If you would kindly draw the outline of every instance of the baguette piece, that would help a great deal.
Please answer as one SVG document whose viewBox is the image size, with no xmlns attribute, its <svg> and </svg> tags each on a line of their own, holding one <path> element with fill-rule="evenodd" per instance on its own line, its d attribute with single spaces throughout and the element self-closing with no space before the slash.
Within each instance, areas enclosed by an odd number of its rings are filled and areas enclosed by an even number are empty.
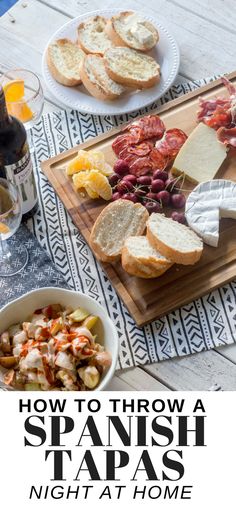
<svg viewBox="0 0 236 513">
<path fill-rule="evenodd" d="M 130 236 L 135 235 L 140 235 L 144 232 L 149 215 L 145 207 L 140 204 L 125 200 L 120 199 L 115 201 L 104 208 L 98 217 L 93 227 L 90 237 L 90 244 L 98 259 L 105 262 L 112 262 L 118 260 L 120 257 L 125 240 Z"/>
<path fill-rule="evenodd" d="M 88 54 L 98 54 L 103 55 L 106 50 L 112 46 L 112 43 L 109 37 L 105 31 L 107 21 L 104 17 L 100 16 L 96 16 L 90 18 L 84 22 L 79 25 L 77 30 L 78 36 L 78 42 L 83 51 Z"/>
<path fill-rule="evenodd" d="M 54 79 L 61 84 L 67 86 L 75 86 L 81 84 L 81 80 L 79 68 L 80 63 L 84 56 L 84 52 L 80 49 L 76 43 L 74 43 L 68 39 L 60 39 L 50 44 L 47 50 L 47 63 L 50 71 Z"/>
<path fill-rule="evenodd" d="M 203 249 L 203 242 L 190 228 L 160 214 L 153 213 L 149 218 L 147 225 L 147 237 L 151 245 L 167 258 L 175 263 L 186 265 L 193 265 L 200 259 Z"/>
<path fill-rule="evenodd" d="M 106 31 L 112 42 L 116 46 L 126 46 L 141 51 L 149 51 L 156 45 L 159 39 L 159 34 L 153 24 L 147 21 L 138 14 L 131 11 L 126 11 L 114 16 L 107 22 Z"/>
<path fill-rule="evenodd" d="M 90 94 L 96 98 L 100 100 L 112 100 L 116 99 L 124 92 L 124 88 L 119 84 L 113 81 L 108 75 L 105 67 L 103 58 L 101 56 L 97 55 L 90 54 L 85 56 L 80 65 L 80 74 L 83 84 Z"/>
<path fill-rule="evenodd" d="M 151 87 L 160 81 L 160 65 L 150 56 L 125 47 L 115 47 L 107 50 L 104 55 L 104 59 L 107 72 L 111 79 L 119 83 L 132 87 L 136 87 L 140 89 Z"/>
<path fill-rule="evenodd" d="M 126 272 L 134 276 L 145 278 L 154 278 L 159 276 L 166 272 L 173 263 L 162 255 L 151 246 L 146 236 L 134 236 L 127 238 L 122 249 L 122 266 Z"/>
</svg>

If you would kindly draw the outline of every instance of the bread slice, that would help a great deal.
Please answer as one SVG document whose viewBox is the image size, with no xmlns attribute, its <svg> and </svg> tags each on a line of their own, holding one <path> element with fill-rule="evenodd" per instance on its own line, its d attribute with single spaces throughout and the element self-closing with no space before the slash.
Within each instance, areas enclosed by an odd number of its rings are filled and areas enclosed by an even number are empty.
<svg viewBox="0 0 236 513">
<path fill-rule="evenodd" d="M 112 43 L 110 39 L 105 30 L 107 21 L 104 17 L 100 16 L 96 16 L 90 18 L 86 21 L 80 24 L 77 30 L 78 36 L 78 42 L 83 51 L 88 54 L 98 54 L 103 55 L 106 50 L 112 46 Z"/>
<path fill-rule="evenodd" d="M 203 242 L 190 228 L 160 214 L 153 213 L 149 218 L 147 225 L 147 237 L 151 245 L 167 258 L 173 262 L 185 265 L 191 265 L 196 263 L 200 259 L 203 249 Z"/>
<path fill-rule="evenodd" d="M 109 74 L 110 78 L 119 83 L 132 87 L 136 87 L 140 89 L 151 87 L 160 81 L 160 65 L 150 56 L 129 48 L 121 47 L 114 47 L 107 50 L 104 55 L 104 59 L 107 72 Z"/>
<path fill-rule="evenodd" d="M 86 55 L 80 65 L 80 75 L 85 88 L 89 91 L 91 95 L 100 100 L 113 100 L 118 98 L 124 91 L 124 87 L 112 80 L 107 73 L 104 63 L 104 61 L 102 57 L 98 55 L 91 55 Z"/>
<path fill-rule="evenodd" d="M 139 278 L 149 279 L 153 279 L 157 278 L 165 272 L 164 270 L 158 270 L 153 266 L 151 264 L 147 265 L 145 265 L 137 261 L 135 263 L 131 261 L 131 263 L 127 257 L 127 259 L 123 258 L 122 268 L 130 275 Z"/>
<path fill-rule="evenodd" d="M 98 259 L 105 262 L 112 262 L 118 260 L 120 257 L 125 240 L 130 236 L 135 235 L 140 235 L 144 232 L 149 215 L 145 207 L 137 203 L 135 204 L 130 201 L 121 199 L 115 201 L 104 208 L 98 217 L 93 227 L 90 237 L 90 244 Z"/>
<path fill-rule="evenodd" d="M 122 249 L 122 265 L 125 270 L 130 274 L 134 276 L 146 278 L 154 278 L 159 276 L 168 270 L 172 266 L 172 262 L 167 259 L 152 247 L 148 241 L 147 237 L 143 236 L 134 236 L 126 239 L 125 243 Z"/>
<path fill-rule="evenodd" d="M 60 39 L 50 44 L 47 50 L 47 63 L 50 71 L 54 79 L 61 84 L 68 86 L 75 86 L 81 84 L 81 80 L 80 75 L 79 66 L 85 54 L 84 53 L 79 46 L 68 39 Z"/>
<path fill-rule="evenodd" d="M 147 21 L 138 14 L 131 11 L 126 11 L 114 16 L 107 22 L 106 31 L 112 42 L 116 46 L 126 46 L 141 51 L 149 51 L 156 45 L 159 39 L 159 34 L 153 24 Z"/>
</svg>

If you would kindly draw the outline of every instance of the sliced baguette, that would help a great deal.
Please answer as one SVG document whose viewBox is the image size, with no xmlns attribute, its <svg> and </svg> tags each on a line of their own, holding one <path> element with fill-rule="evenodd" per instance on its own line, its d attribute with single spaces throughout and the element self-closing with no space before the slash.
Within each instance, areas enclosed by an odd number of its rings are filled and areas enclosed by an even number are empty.
<svg viewBox="0 0 236 513">
<path fill-rule="evenodd" d="M 149 218 L 147 225 L 147 237 L 151 245 L 167 258 L 173 262 L 185 265 L 193 265 L 200 259 L 203 249 L 203 242 L 190 228 L 160 214 L 153 213 Z"/>
<path fill-rule="evenodd" d="M 100 100 L 113 100 L 119 97 L 124 91 L 124 87 L 112 80 L 107 73 L 104 63 L 104 61 L 102 57 L 98 55 L 91 55 L 93 54 L 85 56 L 80 65 L 80 75 L 83 83 L 85 87 L 91 95 Z"/>
<path fill-rule="evenodd" d="M 129 275 L 134 276 L 138 278 L 151 279 L 157 278 L 162 275 L 165 271 L 165 270 L 156 269 L 155 267 L 150 264 L 149 265 L 145 265 L 137 261 L 133 262 L 132 261 L 130 262 L 128 258 L 126 260 L 123 256 L 123 261 L 122 266 L 123 268 Z"/>
<path fill-rule="evenodd" d="M 159 39 L 159 35 L 158 32 L 152 23 L 148 22 L 139 15 L 131 11 L 126 11 L 114 16 L 107 22 L 106 31 L 112 42 L 116 46 L 126 46 L 141 51 L 149 51 L 156 45 Z"/>
<path fill-rule="evenodd" d="M 167 259 L 152 247 L 148 241 L 147 237 L 143 236 L 134 236 L 126 239 L 125 243 L 122 249 L 122 267 L 130 274 L 134 276 L 146 278 L 154 278 L 160 276 L 170 268 L 173 263 Z"/>
<path fill-rule="evenodd" d="M 135 204 L 130 201 L 121 199 L 113 202 L 104 208 L 94 224 L 90 237 L 90 244 L 98 259 L 105 262 L 110 262 L 118 260 L 120 257 L 125 240 L 130 236 L 135 235 L 141 235 L 145 229 L 148 217 L 148 213 L 145 207 L 137 203 Z"/>
<path fill-rule="evenodd" d="M 60 39 L 50 44 L 47 50 L 47 63 L 50 71 L 54 79 L 61 84 L 67 86 L 75 86 L 81 84 L 81 80 L 79 68 L 80 63 L 85 55 L 83 51 L 78 47 L 77 43 L 74 43 L 68 39 Z"/>
<path fill-rule="evenodd" d="M 107 50 L 104 55 L 104 59 L 107 72 L 111 79 L 119 83 L 132 87 L 136 87 L 140 89 L 151 87 L 160 81 L 160 65 L 150 56 L 129 48 L 121 47 L 115 47 Z"/>
<path fill-rule="evenodd" d="M 77 30 L 78 36 L 78 42 L 83 51 L 88 54 L 98 54 L 103 55 L 106 50 L 112 46 L 112 43 L 110 39 L 105 30 L 107 21 L 104 17 L 100 16 L 95 16 L 80 24 Z"/>
</svg>

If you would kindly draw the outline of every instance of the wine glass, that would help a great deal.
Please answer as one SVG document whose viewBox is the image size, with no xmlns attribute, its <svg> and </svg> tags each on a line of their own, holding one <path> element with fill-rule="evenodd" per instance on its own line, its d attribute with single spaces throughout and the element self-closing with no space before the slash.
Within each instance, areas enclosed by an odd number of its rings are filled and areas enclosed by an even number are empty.
<svg viewBox="0 0 236 513">
<path fill-rule="evenodd" d="M 23 270 L 28 261 L 28 252 L 26 248 L 17 241 L 14 240 L 7 242 L 8 239 L 13 236 L 18 229 L 21 221 L 22 215 L 21 202 L 18 190 L 18 188 L 10 182 L 0 177 L 0 277 L 7 277 L 12 276 Z"/>
<path fill-rule="evenodd" d="M 14 116 L 24 123 L 27 133 L 30 150 L 34 151 L 33 149 L 30 130 L 37 121 L 38 121 L 42 114 L 44 102 L 44 97 L 42 87 L 39 79 L 37 75 L 31 71 L 24 69 L 11 69 L 4 73 L 1 78 L 1 82 L 4 89 L 7 107 L 9 115 Z"/>
</svg>

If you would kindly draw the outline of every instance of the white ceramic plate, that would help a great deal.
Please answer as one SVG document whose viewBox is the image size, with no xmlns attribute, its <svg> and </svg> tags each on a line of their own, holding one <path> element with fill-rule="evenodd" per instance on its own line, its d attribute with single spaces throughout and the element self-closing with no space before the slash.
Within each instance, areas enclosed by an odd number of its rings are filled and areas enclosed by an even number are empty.
<svg viewBox="0 0 236 513">
<path fill-rule="evenodd" d="M 112 356 L 112 364 L 102 376 L 101 380 L 98 387 L 96 387 L 96 391 L 105 389 L 112 377 L 115 371 L 118 356 L 119 342 L 116 328 L 104 309 L 97 301 L 82 293 L 66 289 L 50 287 L 46 288 L 36 289 L 22 296 L 8 304 L 0 310 L 0 333 L 7 329 L 10 325 L 22 322 L 28 318 L 35 310 L 49 304 L 60 303 L 64 306 L 70 306 L 73 308 L 82 307 L 92 314 L 97 315 L 100 319 L 96 328 L 97 340 L 105 346 Z M 0 381 L 3 381 L 4 369 L 0 366 Z"/>
<path fill-rule="evenodd" d="M 152 103 L 161 97 L 172 85 L 178 73 L 180 59 L 178 46 L 172 35 L 161 25 L 153 18 L 140 13 L 142 17 L 153 23 L 158 30 L 160 36 L 160 40 L 156 46 L 150 53 L 157 61 L 160 65 L 161 69 L 161 80 L 157 85 L 149 89 L 125 94 L 119 99 L 112 101 L 100 101 L 90 95 L 83 86 L 73 87 L 66 87 L 56 82 L 50 74 L 46 61 L 46 51 L 49 44 L 54 41 L 60 38 L 68 38 L 75 41 L 77 38 L 77 28 L 80 23 L 92 16 L 100 15 L 109 18 L 120 11 L 120 9 L 110 9 L 104 10 L 94 11 L 78 17 L 68 22 L 55 33 L 50 40 L 44 52 L 42 64 L 43 75 L 47 86 L 50 91 L 58 101 L 70 108 L 93 114 L 104 115 L 117 115 L 137 110 L 146 106 Z"/>
</svg>

